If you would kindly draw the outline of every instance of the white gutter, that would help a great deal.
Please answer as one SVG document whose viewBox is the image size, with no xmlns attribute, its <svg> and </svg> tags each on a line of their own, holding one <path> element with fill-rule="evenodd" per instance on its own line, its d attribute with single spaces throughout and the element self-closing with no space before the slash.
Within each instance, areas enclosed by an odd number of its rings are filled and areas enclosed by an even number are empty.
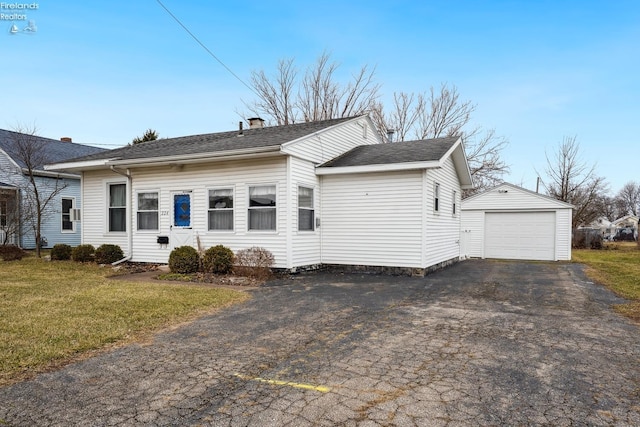
<svg viewBox="0 0 640 427">
<path fill-rule="evenodd" d="M 115 266 L 132 259 L 133 251 L 133 234 L 132 227 L 133 223 L 132 218 L 132 206 L 129 206 L 129 211 L 127 229 L 129 251 L 128 255 L 121 259 L 112 263 L 111 265 Z M 124 172 L 115 168 L 114 166 L 110 166 L 111 171 L 127 178 L 127 195 L 128 205 L 132 204 L 131 203 L 132 183 L 132 177 L 129 169 Z"/>
<path fill-rule="evenodd" d="M 63 173 L 50 172 L 38 170 L 33 170 L 31 173 L 35 176 L 58 178 L 78 179 L 81 177 L 77 174 Z M 27 168 L 22 168 L 23 173 L 28 175 L 29 173 Z M 46 165 L 45 168 L 46 170 Z"/>
<path fill-rule="evenodd" d="M 382 172 L 391 171 L 414 170 L 438 168 L 442 166 L 439 161 L 427 161 L 425 162 L 409 162 L 385 164 L 379 164 L 355 166 L 317 167 L 315 171 L 317 175 L 331 175 L 357 173 Z"/>
</svg>

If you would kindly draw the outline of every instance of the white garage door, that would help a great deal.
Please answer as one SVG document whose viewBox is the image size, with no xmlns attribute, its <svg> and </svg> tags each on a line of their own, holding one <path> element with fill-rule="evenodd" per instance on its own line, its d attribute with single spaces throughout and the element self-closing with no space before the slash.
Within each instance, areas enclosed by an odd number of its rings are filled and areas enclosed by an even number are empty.
<svg viewBox="0 0 640 427">
<path fill-rule="evenodd" d="M 485 243 L 484 258 L 537 260 L 555 260 L 555 212 L 492 213 L 487 212 L 485 216 Z"/>
</svg>

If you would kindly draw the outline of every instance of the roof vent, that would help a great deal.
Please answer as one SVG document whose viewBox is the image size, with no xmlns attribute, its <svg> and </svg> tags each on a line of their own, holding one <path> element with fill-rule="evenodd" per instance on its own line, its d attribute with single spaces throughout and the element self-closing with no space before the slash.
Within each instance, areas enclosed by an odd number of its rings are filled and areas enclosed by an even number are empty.
<svg viewBox="0 0 640 427">
<path fill-rule="evenodd" d="M 254 129 L 263 128 L 265 120 L 259 117 L 248 118 L 250 129 Z"/>
<path fill-rule="evenodd" d="M 387 142 L 394 142 L 394 138 L 395 130 L 393 129 L 387 129 Z"/>
<path fill-rule="evenodd" d="M 60 141 L 64 142 L 68 142 L 70 143 L 72 142 L 72 138 L 70 137 L 62 137 L 61 136 Z"/>
</svg>

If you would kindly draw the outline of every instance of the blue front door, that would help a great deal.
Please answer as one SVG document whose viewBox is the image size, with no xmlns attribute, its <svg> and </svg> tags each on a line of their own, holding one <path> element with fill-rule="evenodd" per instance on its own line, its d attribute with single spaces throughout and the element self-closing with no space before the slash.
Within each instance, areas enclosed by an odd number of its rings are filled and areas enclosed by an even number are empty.
<svg viewBox="0 0 640 427">
<path fill-rule="evenodd" d="M 174 212 L 174 221 L 173 225 L 177 227 L 191 227 L 191 199 L 190 194 L 174 194 L 173 198 Z"/>
</svg>

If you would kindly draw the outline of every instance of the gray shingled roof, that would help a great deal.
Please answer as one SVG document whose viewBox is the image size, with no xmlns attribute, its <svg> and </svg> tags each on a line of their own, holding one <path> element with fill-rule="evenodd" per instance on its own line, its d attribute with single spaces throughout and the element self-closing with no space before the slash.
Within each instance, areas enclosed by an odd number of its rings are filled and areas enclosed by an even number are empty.
<svg viewBox="0 0 640 427">
<path fill-rule="evenodd" d="M 38 144 L 46 144 L 46 159 L 47 163 L 57 163 L 67 161 L 74 158 L 106 151 L 105 149 L 69 142 L 65 142 L 58 140 L 36 136 L 29 135 L 7 130 L 0 129 L 0 148 L 4 151 L 22 168 L 27 167 L 16 153 L 17 147 L 16 145 L 20 138 L 34 138 L 34 142 Z M 43 165 L 37 165 L 36 169 L 43 170 Z"/>
<path fill-rule="evenodd" d="M 440 138 L 380 144 L 358 146 L 336 158 L 329 161 L 319 166 L 322 167 L 339 167 L 358 166 L 415 162 L 438 161 L 452 147 L 459 137 L 444 137 Z"/>
<path fill-rule="evenodd" d="M 253 129 L 244 129 L 241 137 L 238 130 L 218 133 L 205 134 L 163 139 L 141 143 L 87 156 L 75 160 L 84 161 L 110 159 L 120 159 L 124 160 L 166 157 L 180 155 L 196 154 L 276 146 L 295 140 L 339 123 L 353 119 L 353 117 L 321 121 Z"/>
<path fill-rule="evenodd" d="M 13 185 L 2 182 L 0 182 L 0 187 L 11 188 L 15 188 L 15 186 L 13 186 Z"/>
</svg>

